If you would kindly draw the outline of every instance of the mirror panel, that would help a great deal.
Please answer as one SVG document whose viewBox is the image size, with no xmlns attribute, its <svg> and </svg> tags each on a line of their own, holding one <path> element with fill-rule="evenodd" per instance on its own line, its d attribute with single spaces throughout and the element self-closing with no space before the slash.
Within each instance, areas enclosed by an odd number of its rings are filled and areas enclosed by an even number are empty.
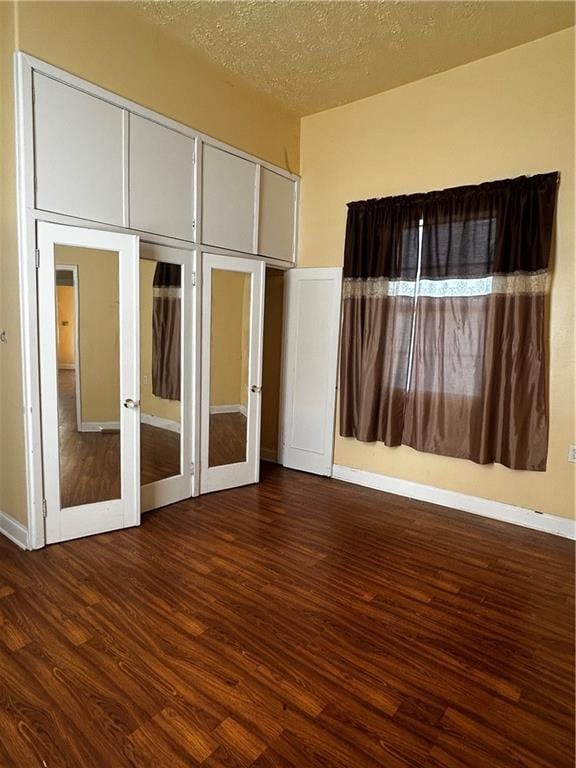
<svg viewBox="0 0 576 768">
<path fill-rule="evenodd" d="M 247 418 L 249 383 L 250 308 L 251 300 L 251 274 L 213 268 L 211 285 L 210 384 L 209 446 L 209 467 L 245 462 L 247 454 Z"/>
<path fill-rule="evenodd" d="M 181 399 L 182 371 L 182 303 L 181 295 L 182 269 L 180 265 L 140 258 L 140 327 L 141 359 L 141 484 L 145 485 L 182 474 L 181 455 L 182 420 Z"/>
<path fill-rule="evenodd" d="M 121 498 L 120 384 L 119 351 L 119 253 L 67 246 L 56 246 L 55 251 L 58 407 L 61 508 Z"/>
</svg>

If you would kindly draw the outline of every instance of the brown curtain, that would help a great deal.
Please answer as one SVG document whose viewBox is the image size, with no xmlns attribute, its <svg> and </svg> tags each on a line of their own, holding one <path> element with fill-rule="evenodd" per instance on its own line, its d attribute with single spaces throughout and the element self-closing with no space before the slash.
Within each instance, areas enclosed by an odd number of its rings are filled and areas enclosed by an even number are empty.
<svg viewBox="0 0 576 768">
<path fill-rule="evenodd" d="M 497 462 L 516 469 L 545 470 L 548 435 L 545 376 L 544 306 L 558 175 L 553 173 L 424 194 L 349 204 L 344 273 L 341 367 L 341 435 L 367 441 L 380 440 L 388 445 L 407 444 L 419 450 L 486 463 Z"/>
<path fill-rule="evenodd" d="M 340 427 L 342 435 L 355 437 L 363 441 L 381 441 L 389 445 L 399 445 L 402 440 L 412 321 L 418 262 L 419 209 L 411 197 L 399 197 L 350 204 L 347 224 L 343 292 L 343 323 L 341 357 Z"/>
<path fill-rule="evenodd" d="M 153 339 L 152 362 L 152 388 L 153 394 L 164 399 L 180 400 L 181 364 L 181 343 L 180 339 L 181 319 L 181 266 L 158 261 L 155 271 L 153 282 Z"/>
</svg>

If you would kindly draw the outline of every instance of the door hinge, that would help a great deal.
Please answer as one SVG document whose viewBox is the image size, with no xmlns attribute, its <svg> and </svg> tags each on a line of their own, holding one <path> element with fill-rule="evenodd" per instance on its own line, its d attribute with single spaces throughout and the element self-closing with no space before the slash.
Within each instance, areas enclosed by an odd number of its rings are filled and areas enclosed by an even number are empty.
<svg viewBox="0 0 576 768">
<path fill-rule="evenodd" d="M 190 466 L 191 477 L 195 475 L 195 465 L 193 461 Z"/>
<path fill-rule="evenodd" d="M 47 516 L 47 503 L 45 498 L 43 498 L 42 501 L 42 506 L 43 518 L 46 518 Z"/>
<path fill-rule="evenodd" d="M 196 285 L 196 273 L 194 270 L 192 273 L 192 286 L 195 287 Z"/>
<path fill-rule="evenodd" d="M 196 222 L 194 218 L 192 221 L 192 227 L 194 231 L 196 227 Z"/>
<path fill-rule="evenodd" d="M 40 263 L 40 251 L 39 249 L 35 249 L 35 263 L 36 269 L 39 269 Z"/>
</svg>

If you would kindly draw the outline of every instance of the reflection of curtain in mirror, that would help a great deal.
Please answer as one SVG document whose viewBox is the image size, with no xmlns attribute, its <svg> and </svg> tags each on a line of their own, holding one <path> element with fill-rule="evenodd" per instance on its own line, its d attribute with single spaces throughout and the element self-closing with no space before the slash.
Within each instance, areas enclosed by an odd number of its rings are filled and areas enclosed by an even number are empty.
<svg viewBox="0 0 576 768">
<path fill-rule="evenodd" d="M 181 360 L 180 330 L 181 324 L 181 266 L 158 262 L 155 271 L 153 283 L 153 338 L 152 361 L 152 388 L 153 394 L 164 399 L 180 400 Z"/>
</svg>

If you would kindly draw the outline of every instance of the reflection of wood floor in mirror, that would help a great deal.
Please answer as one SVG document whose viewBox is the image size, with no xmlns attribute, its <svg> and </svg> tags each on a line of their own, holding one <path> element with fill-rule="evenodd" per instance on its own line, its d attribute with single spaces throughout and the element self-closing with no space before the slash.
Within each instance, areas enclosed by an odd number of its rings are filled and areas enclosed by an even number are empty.
<svg viewBox="0 0 576 768">
<path fill-rule="evenodd" d="M 75 372 L 70 370 L 58 370 L 59 390 L 59 420 L 61 495 L 62 508 L 120 497 L 120 433 L 77 432 L 75 392 Z M 143 484 L 179 474 L 179 434 L 174 432 L 147 425 L 141 425 L 141 475 Z"/>
<path fill-rule="evenodd" d="M 209 462 L 209 466 L 218 466 L 246 461 L 246 427 L 247 421 L 246 416 L 239 412 L 210 414 Z"/>
</svg>

